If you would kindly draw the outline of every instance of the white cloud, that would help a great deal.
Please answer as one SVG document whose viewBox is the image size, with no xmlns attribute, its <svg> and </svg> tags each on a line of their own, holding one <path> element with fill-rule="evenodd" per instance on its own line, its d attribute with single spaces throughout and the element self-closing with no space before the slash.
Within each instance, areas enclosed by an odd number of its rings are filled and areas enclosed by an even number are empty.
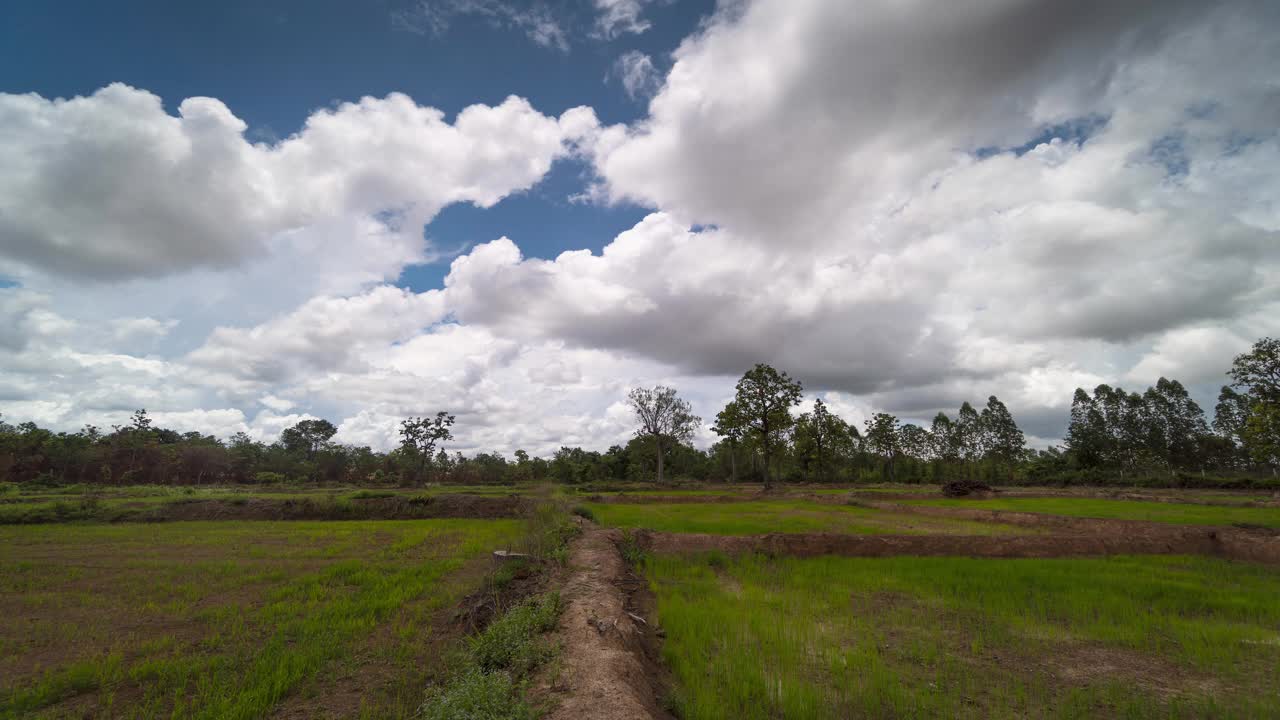
<svg viewBox="0 0 1280 720">
<path fill-rule="evenodd" d="M 593 0 L 596 12 L 595 32 L 598 37 L 607 40 L 626 34 L 642 34 L 651 27 L 651 23 L 642 17 L 645 6 L 651 0 Z"/>
<path fill-rule="evenodd" d="M 36 95 L 0 95 L 0 260 L 31 270 L 94 279 L 153 277 L 198 268 L 232 268 L 267 255 L 272 236 L 364 218 L 399 239 L 401 262 L 422 255 L 419 228 L 447 204 L 468 201 L 484 208 L 538 181 L 573 140 L 557 120 L 540 114 L 525 101 L 513 96 L 497 107 L 475 105 L 462 110 L 451 125 L 437 109 L 419 106 L 400 93 L 314 112 L 300 132 L 274 145 L 251 144 L 243 137 L 247 126 L 217 99 L 194 97 L 180 102 L 177 117 L 166 113 L 158 96 L 116 83 L 86 97 L 52 101 Z M 583 111 L 569 111 L 565 121 L 580 131 Z"/>
<path fill-rule="evenodd" d="M 625 53 L 616 60 L 610 74 L 618 78 L 628 96 L 633 100 L 646 98 L 656 92 L 661 84 L 661 78 L 649 56 L 641 52 L 633 50 Z"/>
<path fill-rule="evenodd" d="M 420 0 L 411 6 L 392 13 L 393 23 L 401 29 L 418 34 L 443 35 L 457 16 L 469 15 L 483 17 L 494 26 L 512 28 L 524 33 L 529 39 L 541 46 L 565 51 L 569 49 L 567 34 L 560 21 L 546 4 L 539 2 L 524 4 L 495 0 Z"/>
</svg>

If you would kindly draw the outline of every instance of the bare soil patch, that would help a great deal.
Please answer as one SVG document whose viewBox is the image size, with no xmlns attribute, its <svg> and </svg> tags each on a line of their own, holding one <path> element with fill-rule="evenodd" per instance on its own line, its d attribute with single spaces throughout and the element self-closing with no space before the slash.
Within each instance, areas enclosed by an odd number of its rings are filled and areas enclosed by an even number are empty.
<svg viewBox="0 0 1280 720">
<path fill-rule="evenodd" d="M 652 610 L 652 597 L 646 600 L 643 580 L 635 576 L 625 564 L 618 549 L 621 533 L 584 524 L 585 532 L 570 545 L 570 573 L 561 595 L 565 605 L 556 636 L 563 648 L 558 666 L 544 676 L 539 693 L 557 705 L 546 717 L 555 720 L 591 718 L 602 720 L 648 720 L 672 717 L 656 702 L 664 682 L 656 651 L 656 632 L 644 615 Z"/>
<path fill-rule="evenodd" d="M 125 516 L 122 520 L 167 521 L 213 520 L 333 520 L 350 519 L 373 520 L 451 518 L 462 519 L 516 518 L 528 509 L 528 500 L 515 496 L 460 495 L 378 497 L 365 499 L 353 499 L 342 503 L 309 498 L 295 499 L 274 499 L 256 498 L 236 500 L 215 499 L 165 503 L 140 516 Z"/>
<path fill-rule="evenodd" d="M 638 532 L 639 540 L 646 549 L 661 553 L 682 553 L 716 551 L 734 554 L 753 552 L 801 557 L 832 555 L 859 557 L 884 557 L 897 555 L 1020 558 L 1043 558 L 1129 554 L 1191 554 L 1216 555 L 1251 561 L 1280 563 L 1280 537 L 1234 529 L 1195 529 L 1168 526 L 1161 528 L 1138 528 L 1147 532 L 1000 536 L 928 535 L 849 535 L 829 533 L 779 534 L 740 536 Z"/>
</svg>

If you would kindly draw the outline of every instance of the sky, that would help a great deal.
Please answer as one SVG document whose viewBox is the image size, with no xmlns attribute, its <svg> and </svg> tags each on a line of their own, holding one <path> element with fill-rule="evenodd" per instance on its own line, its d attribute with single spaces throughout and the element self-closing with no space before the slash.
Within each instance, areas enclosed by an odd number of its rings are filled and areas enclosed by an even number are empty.
<svg viewBox="0 0 1280 720">
<path fill-rule="evenodd" d="M 697 444 L 714 441 L 708 426 L 746 368 L 768 362 L 802 381 L 807 392 L 856 425 L 880 410 L 917 423 L 998 394 L 1039 447 L 1063 437 L 1073 389 L 1106 383 L 1140 391 L 1163 376 L 1181 380 L 1209 412 L 1232 357 L 1280 328 L 1280 6 L 1263 0 L 997 0 L 828 2 L 819 0 L 410 0 L 187 3 L 14 0 L 0 21 L 0 414 L 65 431 L 121 423 L 138 407 L 169 428 L 274 440 L 282 429 L 311 416 L 334 421 L 340 442 L 392 448 L 401 419 L 446 410 L 456 415 L 454 450 L 548 453 L 563 445 L 605 449 L 635 432 L 625 395 L 633 386 L 673 385 L 706 421 Z"/>
</svg>

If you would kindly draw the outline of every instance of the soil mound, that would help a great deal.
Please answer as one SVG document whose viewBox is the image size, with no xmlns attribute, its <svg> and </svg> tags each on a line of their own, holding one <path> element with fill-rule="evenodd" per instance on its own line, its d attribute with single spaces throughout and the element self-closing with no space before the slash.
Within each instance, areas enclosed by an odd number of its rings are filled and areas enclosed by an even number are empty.
<svg viewBox="0 0 1280 720">
<path fill-rule="evenodd" d="M 300 499 L 278 499 L 256 498 L 196 500 L 167 503 L 137 516 L 127 515 L 119 519 L 151 521 L 216 520 L 344 520 L 459 518 L 483 519 L 519 517 L 527 508 L 527 501 L 518 497 L 467 495 L 439 495 L 435 496 L 402 496 L 341 500 L 304 498 Z"/>
<path fill-rule="evenodd" d="M 557 634 L 563 645 L 562 670 L 550 689 L 559 694 L 558 705 L 547 717 L 553 720 L 592 718 L 600 720 L 648 720 L 671 717 L 658 706 L 656 695 L 660 682 L 655 660 L 646 650 L 646 636 L 653 632 L 644 619 L 629 610 L 625 587 L 629 573 L 616 545 L 622 536 L 619 531 L 594 528 L 588 525 L 583 535 L 572 542 L 569 561 L 572 572 L 561 595 L 566 605 Z"/>
<path fill-rule="evenodd" d="M 990 486 L 975 480 L 958 480 L 947 483 L 941 487 L 941 491 L 943 495 L 950 498 L 969 497 L 990 497 L 995 491 Z"/>
</svg>

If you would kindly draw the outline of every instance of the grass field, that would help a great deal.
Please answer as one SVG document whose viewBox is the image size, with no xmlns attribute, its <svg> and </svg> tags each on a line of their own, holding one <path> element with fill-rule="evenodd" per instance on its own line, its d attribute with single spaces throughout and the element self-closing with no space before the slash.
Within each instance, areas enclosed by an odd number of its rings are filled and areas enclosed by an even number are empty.
<svg viewBox="0 0 1280 720">
<path fill-rule="evenodd" d="M 489 550 L 510 544 L 521 534 L 522 522 L 511 520 L 417 520 L 326 522 L 206 522 L 111 525 L 50 525 L 0 528 L 0 718 L 89 717 L 258 718 L 277 710 L 290 717 L 406 717 L 420 704 L 424 686 L 442 656 L 432 618 L 479 583 Z"/>
<path fill-rule="evenodd" d="M 1068 516 L 1136 520 L 1181 524 L 1216 525 L 1249 524 L 1280 529 L 1280 507 L 1256 507 L 1080 498 L 1042 498 L 1028 497 L 975 500 L 957 499 L 908 500 L 903 503 L 945 507 L 957 507 L 1029 512 Z"/>
<path fill-rule="evenodd" d="M 648 557 L 645 568 L 656 597 L 658 618 L 666 633 L 663 655 L 676 679 L 671 701 L 684 720 L 728 718 L 1036 718 L 1275 718 L 1280 708 L 1280 570 L 1213 559 L 1169 556 L 1042 560 L 989 560 L 958 558 L 854 558 L 772 559 L 710 555 L 699 558 Z"/>
<path fill-rule="evenodd" d="M 953 534 L 980 535 L 1029 533 L 1028 529 L 1000 524 L 888 512 L 857 506 L 818 503 L 799 500 L 777 500 L 758 502 L 704 503 L 587 504 L 596 519 L 606 526 L 649 529 L 662 532 L 743 535 L 782 533 L 828 532 L 854 534 Z"/>
</svg>

